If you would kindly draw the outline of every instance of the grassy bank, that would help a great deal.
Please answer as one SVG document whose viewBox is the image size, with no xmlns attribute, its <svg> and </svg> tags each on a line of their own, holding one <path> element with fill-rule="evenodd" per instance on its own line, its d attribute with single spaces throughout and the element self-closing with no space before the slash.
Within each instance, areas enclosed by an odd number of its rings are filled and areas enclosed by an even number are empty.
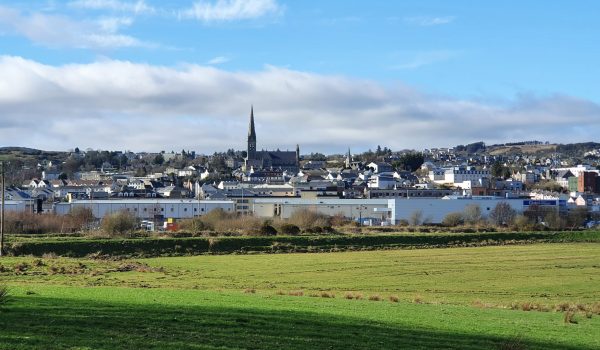
<svg viewBox="0 0 600 350">
<path fill-rule="evenodd" d="M 595 243 L 570 243 L 440 249 L 349 252 L 326 254 L 208 255 L 204 256 L 114 260 L 59 258 L 10 257 L 0 260 L 0 280 L 9 286 L 11 301 L 0 310 L 0 349 L 162 349 L 166 348 L 189 349 L 399 349 L 595 349 L 600 347 L 600 315 L 577 312 L 571 322 L 565 322 L 565 313 L 555 309 L 558 305 L 589 306 L 600 302 L 600 245 Z M 545 306 L 534 311 L 510 310 L 513 304 Z"/>
</svg>

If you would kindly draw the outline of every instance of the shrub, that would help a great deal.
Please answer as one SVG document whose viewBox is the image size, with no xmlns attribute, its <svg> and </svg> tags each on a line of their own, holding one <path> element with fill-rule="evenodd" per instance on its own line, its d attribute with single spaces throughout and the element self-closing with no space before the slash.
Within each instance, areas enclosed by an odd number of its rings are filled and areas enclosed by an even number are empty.
<svg viewBox="0 0 600 350">
<path fill-rule="evenodd" d="M 548 212 L 545 216 L 544 221 L 547 227 L 554 230 L 560 230 L 565 228 L 566 222 L 560 215 L 557 211 L 553 210 Z"/>
<path fill-rule="evenodd" d="M 75 226 L 69 216 L 64 216 L 52 214 L 36 214 L 28 212 L 7 212 L 5 215 L 5 231 L 18 234 L 38 234 L 62 232 L 75 232 L 81 228 Z"/>
<path fill-rule="evenodd" d="M 288 223 L 295 225 L 305 230 L 313 228 L 331 226 L 331 217 L 317 212 L 306 209 L 302 209 L 294 211 L 288 220 Z"/>
<path fill-rule="evenodd" d="M 398 303 L 399 301 L 399 297 L 394 295 L 393 295 L 389 296 L 390 303 L 391 302 Z"/>
<path fill-rule="evenodd" d="M 518 215 L 514 220 L 513 225 L 514 229 L 518 231 L 531 231 L 535 229 L 535 225 L 532 221 L 531 219 L 524 215 Z"/>
<path fill-rule="evenodd" d="M 422 224 L 424 220 L 423 218 L 423 214 L 424 215 L 422 210 L 415 210 L 410 216 L 408 221 L 411 226 L 418 226 Z"/>
<path fill-rule="evenodd" d="M 465 207 L 463 213 L 464 222 L 468 224 L 473 225 L 479 223 L 482 219 L 482 214 L 480 206 L 476 204 L 470 204 L 466 206 Z"/>
<path fill-rule="evenodd" d="M 464 218 L 462 213 L 458 212 L 453 212 L 455 213 L 450 213 L 445 216 L 442 222 L 443 225 L 449 227 L 454 227 L 460 225 L 464 223 Z"/>
<path fill-rule="evenodd" d="M 179 226 L 180 230 L 193 233 L 198 233 L 204 231 L 208 231 L 214 228 L 204 221 L 202 217 L 193 217 L 195 218 L 185 219 L 180 221 Z"/>
<path fill-rule="evenodd" d="M 583 226 L 589 214 L 589 211 L 587 207 L 583 206 L 584 207 L 578 207 L 574 208 L 568 212 L 566 220 L 569 228 L 573 229 L 578 228 Z"/>
<path fill-rule="evenodd" d="M 266 221 L 265 221 L 261 227 L 260 228 L 260 234 L 264 236 L 273 236 L 277 234 L 277 230 Z"/>
<path fill-rule="evenodd" d="M 137 220 L 134 216 L 129 213 L 125 211 L 121 211 L 105 216 L 102 221 L 102 230 L 106 233 L 112 236 L 122 235 L 130 232 L 136 229 L 137 225 Z"/>
<path fill-rule="evenodd" d="M 397 226 L 404 227 L 409 226 L 409 224 L 408 220 L 404 219 L 400 219 L 399 221 L 398 219 Z"/>
<path fill-rule="evenodd" d="M 291 224 L 285 223 L 287 224 L 282 224 L 279 229 L 279 233 L 280 233 L 283 235 L 297 235 L 300 233 L 300 229 L 298 226 Z"/>
<path fill-rule="evenodd" d="M 221 208 L 217 208 L 212 210 L 206 214 L 200 217 L 200 220 L 210 229 L 217 229 L 217 224 L 222 221 L 232 219 L 238 216 L 234 213 L 227 212 Z"/>
<path fill-rule="evenodd" d="M 74 226 L 80 230 L 88 227 L 95 219 L 91 208 L 81 207 L 75 207 L 68 215 L 71 219 Z"/>
<path fill-rule="evenodd" d="M 330 222 L 331 226 L 338 227 L 349 225 L 353 224 L 355 222 L 345 217 L 343 213 L 339 213 L 331 217 L 331 221 Z"/>
</svg>

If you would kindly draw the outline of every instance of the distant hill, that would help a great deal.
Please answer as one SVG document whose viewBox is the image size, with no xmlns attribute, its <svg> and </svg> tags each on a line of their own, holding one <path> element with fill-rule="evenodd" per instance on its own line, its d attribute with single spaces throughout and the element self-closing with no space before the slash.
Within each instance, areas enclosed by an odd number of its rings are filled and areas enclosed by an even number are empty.
<svg viewBox="0 0 600 350">
<path fill-rule="evenodd" d="M 39 155 L 43 153 L 43 151 L 41 150 L 24 147 L 0 147 L 0 154 L 15 153 L 19 153 L 27 155 Z"/>
<path fill-rule="evenodd" d="M 507 155 L 520 153 L 521 154 L 539 154 L 552 153 L 556 152 L 557 148 L 557 144 L 525 144 L 523 145 L 513 145 L 509 146 L 505 145 L 497 145 L 491 146 L 487 148 L 487 152 L 491 155 Z"/>
</svg>

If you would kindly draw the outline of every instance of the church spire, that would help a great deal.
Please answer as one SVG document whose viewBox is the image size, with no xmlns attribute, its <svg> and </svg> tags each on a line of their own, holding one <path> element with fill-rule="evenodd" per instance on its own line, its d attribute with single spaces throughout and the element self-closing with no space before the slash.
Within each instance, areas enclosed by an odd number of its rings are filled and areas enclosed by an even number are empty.
<svg viewBox="0 0 600 350">
<path fill-rule="evenodd" d="M 251 110 L 249 126 L 247 142 L 247 159 L 256 159 L 256 135 L 254 121 L 253 106 L 251 106 Z"/>
<path fill-rule="evenodd" d="M 346 157 L 345 164 L 346 168 L 351 168 L 352 157 L 351 156 L 350 148 L 348 148 L 347 156 Z"/>
<path fill-rule="evenodd" d="M 251 110 L 249 126 L 248 135 L 249 141 L 251 138 L 255 141 L 256 139 L 255 127 L 254 122 L 253 106 L 251 106 Z"/>
</svg>

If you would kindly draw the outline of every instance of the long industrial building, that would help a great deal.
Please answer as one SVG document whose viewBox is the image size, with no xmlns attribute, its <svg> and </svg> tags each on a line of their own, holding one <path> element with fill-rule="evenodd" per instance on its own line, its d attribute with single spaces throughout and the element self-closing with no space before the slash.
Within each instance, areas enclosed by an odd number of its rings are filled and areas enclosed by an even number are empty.
<svg viewBox="0 0 600 350">
<path fill-rule="evenodd" d="M 416 212 L 420 212 L 423 219 L 430 223 L 441 223 L 446 215 L 455 212 L 463 212 L 468 205 L 475 205 L 479 206 L 484 217 L 488 215 L 498 203 L 504 202 L 510 205 L 515 211 L 520 213 L 533 205 L 548 207 L 558 210 L 562 208 L 566 209 L 566 201 L 556 199 L 546 200 L 514 199 L 498 197 L 484 196 L 480 197 L 457 197 L 404 199 L 400 198 L 390 199 L 310 199 L 284 198 L 274 199 L 254 199 L 251 203 L 250 212 L 259 217 L 278 217 L 287 220 L 295 211 L 303 209 L 313 210 L 326 215 L 341 215 L 354 220 L 370 220 L 370 222 L 381 222 L 393 225 L 397 224 L 403 220 L 409 220 Z"/>
<path fill-rule="evenodd" d="M 77 208 L 90 208 L 96 218 L 102 218 L 112 213 L 126 211 L 143 220 L 182 219 L 201 216 L 215 209 L 220 208 L 227 212 L 236 212 L 264 218 L 274 218 L 289 219 L 297 210 L 309 210 L 332 216 L 336 215 L 373 224 L 381 223 L 394 225 L 404 220 L 409 220 L 418 211 L 423 220 L 430 223 L 440 223 L 450 213 L 464 211 L 468 205 L 478 205 L 483 216 L 487 216 L 498 203 L 505 202 L 519 213 L 534 205 L 566 211 L 567 201 L 557 199 L 536 200 L 528 199 L 517 199 L 485 196 L 477 197 L 455 197 L 449 196 L 442 198 L 348 199 L 326 198 L 304 199 L 300 198 L 252 198 L 244 199 L 242 204 L 227 200 L 163 199 L 78 200 L 66 203 L 56 203 L 53 208 L 56 214 L 65 215 Z M 13 211 L 22 211 L 29 210 L 25 202 L 7 201 L 7 209 Z"/>
<path fill-rule="evenodd" d="M 121 200 L 78 200 L 67 203 L 59 203 L 55 205 L 55 212 L 62 215 L 67 214 L 75 208 L 90 208 L 95 218 L 102 218 L 109 214 L 123 211 L 127 211 L 140 219 L 170 218 L 181 219 L 190 218 L 203 215 L 214 209 L 220 208 L 227 212 L 235 212 L 235 205 L 233 201 L 220 201 L 206 200 L 184 199 L 123 199 Z"/>
</svg>

